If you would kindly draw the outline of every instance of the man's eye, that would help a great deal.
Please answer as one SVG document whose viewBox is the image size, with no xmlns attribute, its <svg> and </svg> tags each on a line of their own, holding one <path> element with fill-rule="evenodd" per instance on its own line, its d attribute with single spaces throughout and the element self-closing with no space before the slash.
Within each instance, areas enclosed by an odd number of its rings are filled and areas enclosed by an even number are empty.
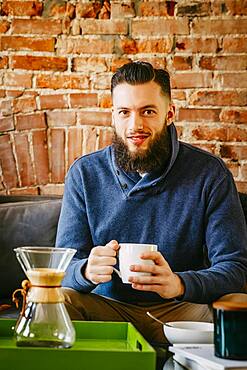
<svg viewBox="0 0 247 370">
<path fill-rule="evenodd" d="M 126 110 L 120 110 L 118 113 L 119 116 L 126 116 L 128 113 L 128 111 Z"/>
<path fill-rule="evenodd" d="M 156 112 L 154 110 L 150 109 L 147 109 L 143 111 L 143 115 L 149 116 L 150 115 L 154 115 Z"/>
</svg>

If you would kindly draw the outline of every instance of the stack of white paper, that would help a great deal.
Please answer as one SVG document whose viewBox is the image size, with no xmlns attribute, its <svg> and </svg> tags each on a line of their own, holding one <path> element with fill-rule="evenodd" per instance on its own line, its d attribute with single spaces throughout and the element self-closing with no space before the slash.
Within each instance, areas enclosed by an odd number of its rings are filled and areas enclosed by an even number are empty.
<svg viewBox="0 0 247 370">
<path fill-rule="evenodd" d="M 231 360 L 223 359 L 219 358 L 214 355 L 214 344 L 188 344 L 190 345 L 182 344 L 175 344 L 168 349 L 175 354 L 174 359 L 182 365 L 188 369 L 193 370 L 247 370 L 247 361 Z"/>
</svg>

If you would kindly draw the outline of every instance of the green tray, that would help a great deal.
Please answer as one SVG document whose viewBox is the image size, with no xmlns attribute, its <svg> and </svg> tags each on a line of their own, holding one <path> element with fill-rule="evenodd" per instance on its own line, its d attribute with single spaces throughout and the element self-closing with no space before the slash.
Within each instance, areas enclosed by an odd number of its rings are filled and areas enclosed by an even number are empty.
<svg viewBox="0 0 247 370">
<path fill-rule="evenodd" d="M 69 349 L 59 349 L 24 347 L 17 347 L 13 335 L 13 327 L 15 324 L 15 320 L 9 319 L 0 319 L 0 370 L 7 370 L 78 370 L 155 370 L 156 355 L 155 351 L 135 328 L 132 324 L 124 322 L 93 322 L 73 321 L 76 332 L 76 341 L 73 347 Z"/>
</svg>

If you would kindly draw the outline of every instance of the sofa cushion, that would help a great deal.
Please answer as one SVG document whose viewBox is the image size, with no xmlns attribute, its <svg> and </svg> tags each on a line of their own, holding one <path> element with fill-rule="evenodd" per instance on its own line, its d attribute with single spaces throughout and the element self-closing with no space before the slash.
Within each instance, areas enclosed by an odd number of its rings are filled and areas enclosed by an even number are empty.
<svg viewBox="0 0 247 370">
<path fill-rule="evenodd" d="M 1 255 L 0 260 L 0 299 L 5 298 L 9 298 L 14 290 L 20 287 L 21 281 L 26 277 L 15 256 L 14 248 L 22 246 L 54 246 L 57 226 L 61 205 L 61 197 L 44 197 L 8 197 L 6 196 L 4 200 L 8 202 L 3 203 L 3 196 L 0 200 L 0 251 Z"/>
</svg>

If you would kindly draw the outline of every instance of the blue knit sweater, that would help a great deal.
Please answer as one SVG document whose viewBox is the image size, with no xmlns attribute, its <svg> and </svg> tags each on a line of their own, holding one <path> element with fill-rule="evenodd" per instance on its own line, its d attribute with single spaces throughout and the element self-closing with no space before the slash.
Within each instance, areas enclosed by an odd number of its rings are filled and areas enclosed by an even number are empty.
<svg viewBox="0 0 247 370">
<path fill-rule="evenodd" d="M 85 279 L 82 273 L 92 246 L 104 245 L 112 239 L 122 242 L 145 243 L 156 244 L 174 272 L 178 273 L 185 285 L 183 300 L 200 303 L 208 303 L 227 293 L 241 291 L 246 282 L 247 270 L 247 232 L 243 212 L 232 176 L 221 159 L 209 153 L 177 140 L 175 125 L 170 125 L 169 129 L 172 143 L 172 153 L 170 162 L 167 168 L 149 173 L 142 178 L 136 173 L 126 173 L 116 165 L 112 146 L 77 159 L 71 167 L 66 178 L 62 208 L 58 228 L 56 246 L 76 248 L 77 252 L 68 269 L 63 284 L 81 292 L 91 292 L 125 302 L 136 304 L 140 302 L 160 302 L 165 301 L 158 294 L 150 292 L 142 292 L 132 289 L 130 284 L 124 284 L 114 272 L 111 281 L 97 286 Z"/>
</svg>

